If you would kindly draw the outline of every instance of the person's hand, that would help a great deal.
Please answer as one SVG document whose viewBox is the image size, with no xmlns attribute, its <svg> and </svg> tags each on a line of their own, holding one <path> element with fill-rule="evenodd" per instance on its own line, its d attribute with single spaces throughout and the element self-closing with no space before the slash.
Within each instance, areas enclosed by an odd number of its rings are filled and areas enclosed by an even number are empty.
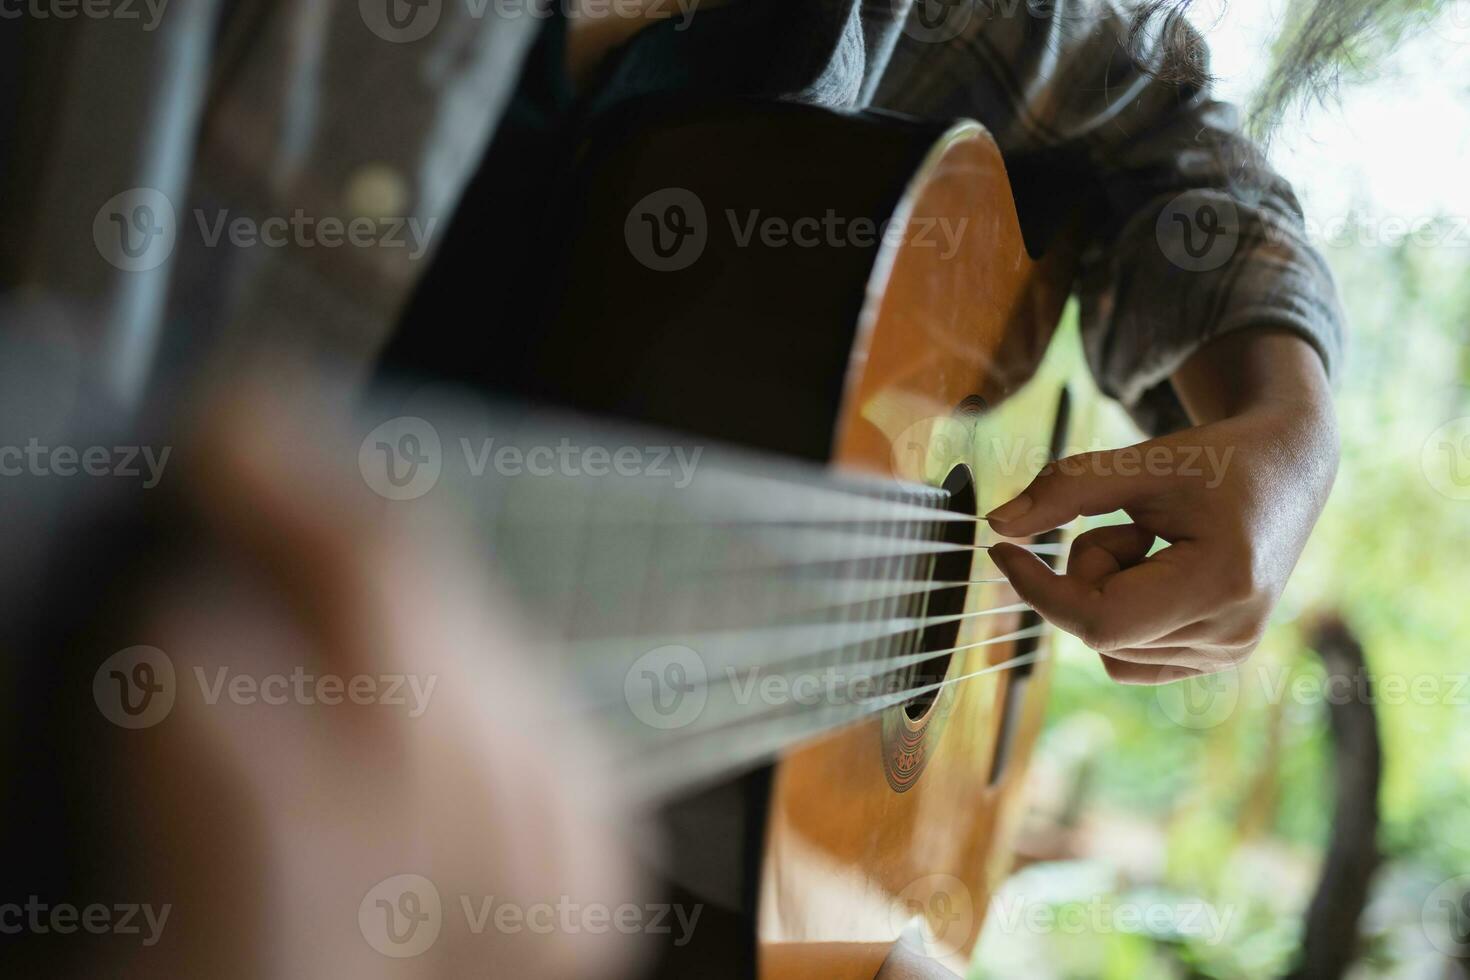
<svg viewBox="0 0 1470 980">
<path fill-rule="evenodd" d="M 992 528 L 1005 537 L 1025 537 L 1058 527 L 1079 516 L 1124 512 L 1132 522 L 1087 530 L 1072 543 L 1064 575 L 1055 573 L 1031 553 L 1003 542 L 990 553 L 1022 598 L 1048 620 L 1100 653 L 1110 677 L 1126 684 L 1159 684 L 1239 666 L 1254 650 L 1328 496 L 1337 467 L 1337 440 L 1325 371 L 1314 349 L 1294 335 L 1270 332 L 1233 334 L 1199 352 L 1174 376 L 1174 386 L 1199 426 L 1121 450 L 1069 456 L 1048 466 L 1022 493 L 987 516 Z M 1150 555 L 1158 538 L 1168 545 Z"/>
<path fill-rule="evenodd" d="M 342 431 L 320 422 L 339 406 L 292 403 L 285 383 L 226 402 L 206 414 L 198 436 L 179 451 L 210 558 L 165 571 L 147 589 L 135 632 L 165 651 L 174 664 L 178 692 L 170 716 L 155 728 L 119 735 L 142 829 L 130 843 L 157 876 L 141 890 L 170 897 L 169 941 L 107 964 L 108 976 L 338 976 L 411 980 L 484 974 L 564 980 L 624 975 L 636 959 L 636 940 L 608 924 L 584 927 L 589 911 L 642 903 L 628 815 L 595 740 L 566 713 L 550 667 L 529 655 L 538 649 L 471 555 L 453 520 L 381 505 L 354 472 L 338 467 Z M 260 684 L 236 697 L 237 680 Z M 306 681 L 269 687 L 272 677 Z"/>
</svg>

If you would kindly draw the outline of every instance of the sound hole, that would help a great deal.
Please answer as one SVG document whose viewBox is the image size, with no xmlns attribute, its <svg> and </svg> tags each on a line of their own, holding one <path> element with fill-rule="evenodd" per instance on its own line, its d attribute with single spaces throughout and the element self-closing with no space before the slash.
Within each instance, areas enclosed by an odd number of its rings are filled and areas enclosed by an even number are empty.
<svg viewBox="0 0 1470 980">
<path fill-rule="evenodd" d="M 966 464 L 959 464 L 951 470 L 942 487 L 948 494 L 944 509 L 970 517 L 977 517 L 977 502 L 972 472 Z M 973 553 L 967 550 L 937 555 L 932 564 L 929 579 L 934 582 L 967 582 L 971 576 Z M 930 617 L 946 617 L 963 612 L 967 587 L 932 591 L 925 614 Z M 947 651 L 955 646 L 961 624 L 956 621 L 928 627 L 922 635 L 920 651 Z M 944 653 L 920 663 L 912 684 L 918 689 L 939 683 L 948 672 L 952 654 Z M 969 522 L 947 521 L 937 524 L 936 540 L 959 545 L 974 544 L 975 526 Z M 918 720 L 931 708 L 939 692 L 930 691 L 917 696 L 904 705 L 909 719 Z"/>
</svg>

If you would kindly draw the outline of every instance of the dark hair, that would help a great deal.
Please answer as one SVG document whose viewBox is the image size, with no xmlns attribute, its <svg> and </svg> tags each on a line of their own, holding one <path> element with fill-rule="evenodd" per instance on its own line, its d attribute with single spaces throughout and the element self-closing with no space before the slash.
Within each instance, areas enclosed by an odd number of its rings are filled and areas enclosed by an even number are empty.
<svg viewBox="0 0 1470 980">
<path fill-rule="evenodd" d="M 1273 67 L 1250 112 L 1253 129 L 1269 131 L 1291 107 L 1331 97 L 1342 78 L 1363 73 L 1392 50 L 1408 33 L 1427 24 L 1451 0 L 1288 0 L 1283 26 L 1269 52 Z M 1134 0 L 1134 13 L 1127 43 L 1142 68 L 1152 74 L 1183 85 L 1200 86 L 1209 81 L 1204 41 L 1183 15 L 1195 0 Z"/>
</svg>

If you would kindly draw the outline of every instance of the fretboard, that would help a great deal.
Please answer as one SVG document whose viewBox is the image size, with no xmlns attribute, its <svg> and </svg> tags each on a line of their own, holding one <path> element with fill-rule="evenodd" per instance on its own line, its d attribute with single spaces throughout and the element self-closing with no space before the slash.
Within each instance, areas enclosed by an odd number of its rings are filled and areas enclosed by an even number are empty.
<svg viewBox="0 0 1470 980">
<path fill-rule="evenodd" d="M 634 794 L 655 800 L 756 764 L 787 747 L 884 710 L 931 701 L 942 687 L 969 679 L 946 671 L 952 652 L 1004 644 L 1036 631 L 1013 629 L 1021 607 L 1012 601 L 967 610 L 964 598 L 974 584 L 999 581 L 978 537 L 976 515 L 945 489 L 851 475 L 643 430 L 607 428 L 572 418 L 540 418 L 511 425 L 483 420 L 437 434 L 444 463 L 440 488 L 469 512 L 499 575 L 541 628 L 541 658 L 555 664 L 569 711 L 594 718 L 628 768 Z"/>
</svg>

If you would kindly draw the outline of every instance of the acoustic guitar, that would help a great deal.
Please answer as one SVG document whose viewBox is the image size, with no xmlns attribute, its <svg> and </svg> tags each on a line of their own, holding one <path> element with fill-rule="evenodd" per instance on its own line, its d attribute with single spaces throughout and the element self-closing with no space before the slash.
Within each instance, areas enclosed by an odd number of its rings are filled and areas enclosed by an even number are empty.
<svg viewBox="0 0 1470 980">
<path fill-rule="evenodd" d="M 546 472 L 477 485 L 475 503 L 504 578 L 549 627 L 580 710 L 596 719 L 623 760 L 627 789 L 665 822 L 672 851 L 655 860 L 676 898 L 709 905 L 691 947 L 667 951 L 661 975 L 872 978 L 902 933 L 961 974 L 967 968 L 992 891 L 1007 872 L 1026 762 L 1043 715 L 1048 670 L 1042 623 L 1019 602 L 986 555 L 993 537 L 979 515 L 1021 489 L 1062 436 L 1063 393 L 1030 383 L 1070 288 L 1071 262 L 1041 216 L 1023 229 L 1005 161 L 980 123 L 938 125 L 877 113 L 841 114 L 794 105 L 739 104 L 715 108 L 641 107 L 618 117 L 584 147 L 560 219 L 562 281 L 524 377 L 529 393 L 577 412 L 561 419 L 491 413 L 484 429 L 439 437 L 517 451 L 528 467 L 538 447 L 603 447 L 599 473 Z M 1027 546 L 1054 556 L 1055 540 Z M 1044 217 L 1046 199 L 1023 205 Z"/>
</svg>

